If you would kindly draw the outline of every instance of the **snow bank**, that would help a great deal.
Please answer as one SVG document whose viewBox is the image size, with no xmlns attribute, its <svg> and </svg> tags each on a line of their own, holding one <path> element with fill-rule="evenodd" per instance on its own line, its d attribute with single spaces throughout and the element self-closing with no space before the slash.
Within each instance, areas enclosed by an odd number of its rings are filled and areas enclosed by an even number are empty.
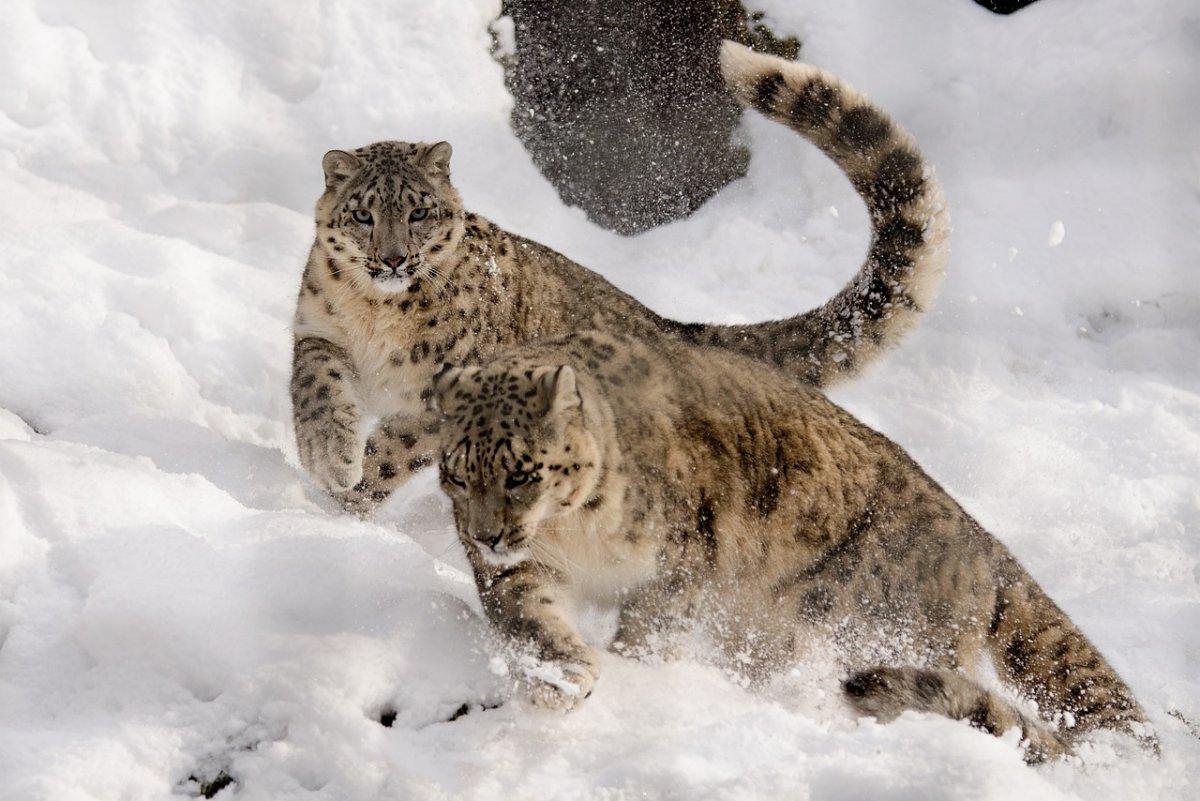
<svg viewBox="0 0 1200 801">
<path fill-rule="evenodd" d="M 937 311 L 874 373 L 835 392 L 836 399 L 902 443 L 1017 554 L 1129 679 L 1164 737 L 1159 763 L 1100 738 L 1073 763 L 1026 769 L 1013 745 L 944 720 L 911 715 L 888 727 L 850 720 L 818 666 L 809 665 L 760 692 L 692 659 L 660 666 L 607 657 L 597 694 L 575 715 L 548 716 L 506 703 L 506 680 L 490 667 L 483 626 L 432 476 L 421 475 L 368 524 L 335 514 L 298 472 L 288 430 L 288 324 L 325 150 L 387 138 L 450 139 L 456 179 L 471 207 L 594 266 L 661 312 L 688 319 L 755 320 L 821 302 L 855 269 L 867 239 L 866 215 L 832 165 L 787 132 L 755 118 L 744 125 L 755 154 L 750 173 L 689 219 L 629 240 L 611 236 L 561 204 L 507 129 L 508 102 L 485 30 L 499 3 L 398 0 L 170 3 L 9 0 L 0 34 L 0 427 L 0 800 L 166 799 L 229 773 L 242 799 L 498 798 L 1181 798 L 1196 794 L 1200 743 L 1171 711 L 1200 722 L 1200 317 L 1196 51 L 1200 14 L 1189 0 L 1054 0 L 1001 19 L 964 0 L 766 2 L 774 29 L 801 34 L 806 57 L 864 88 L 911 129 L 945 181 L 956 223 L 951 269 Z"/>
</svg>

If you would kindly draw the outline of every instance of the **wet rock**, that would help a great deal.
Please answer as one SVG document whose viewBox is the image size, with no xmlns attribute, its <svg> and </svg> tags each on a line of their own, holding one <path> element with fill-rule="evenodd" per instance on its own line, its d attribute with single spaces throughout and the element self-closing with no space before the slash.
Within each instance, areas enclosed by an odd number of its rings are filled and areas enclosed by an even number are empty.
<svg viewBox="0 0 1200 801">
<path fill-rule="evenodd" d="M 727 93 L 720 78 L 717 58 L 720 39 L 730 38 L 763 51 L 795 59 L 801 46 L 794 37 L 779 38 L 736 0 L 648 0 L 631 4 L 590 0 L 504 0 L 500 19 L 493 24 L 497 56 L 505 67 L 507 86 L 515 98 L 512 125 L 538 167 L 568 204 L 579 206 L 597 224 L 627 235 L 687 216 L 727 183 L 745 173 L 749 153 L 732 138 L 741 112 Z"/>
</svg>

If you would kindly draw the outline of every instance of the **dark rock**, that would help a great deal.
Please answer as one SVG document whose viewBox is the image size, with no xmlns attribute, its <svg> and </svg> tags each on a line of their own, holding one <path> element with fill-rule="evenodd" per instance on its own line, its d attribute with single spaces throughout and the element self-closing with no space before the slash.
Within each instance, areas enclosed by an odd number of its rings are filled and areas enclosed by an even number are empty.
<svg viewBox="0 0 1200 801">
<path fill-rule="evenodd" d="M 976 3 L 993 12 L 1004 15 L 1010 14 L 1035 2 L 1037 0 L 975 0 Z"/>
<path fill-rule="evenodd" d="M 741 112 L 722 85 L 717 60 L 720 39 L 729 38 L 767 52 L 795 59 L 801 46 L 795 38 L 778 38 L 735 0 L 643 0 L 635 3 L 604 0 L 503 0 L 502 15 L 511 18 L 515 36 L 515 53 L 497 52 L 515 101 L 512 124 L 534 161 L 567 204 L 580 206 L 595 223 L 627 235 L 687 216 L 731 180 L 745 173 L 749 153 L 731 140 Z"/>
</svg>

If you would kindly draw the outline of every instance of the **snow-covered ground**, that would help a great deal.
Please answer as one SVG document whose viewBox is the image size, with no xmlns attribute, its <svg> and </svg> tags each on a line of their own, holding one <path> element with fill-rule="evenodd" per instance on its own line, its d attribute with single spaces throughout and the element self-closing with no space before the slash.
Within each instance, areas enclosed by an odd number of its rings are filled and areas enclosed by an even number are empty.
<svg viewBox="0 0 1200 801">
<path fill-rule="evenodd" d="M 1164 741 L 1160 762 L 1101 738 L 1073 762 L 1027 769 L 1014 746 L 952 722 L 912 714 L 887 727 L 849 717 L 817 663 L 755 691 L 695 658 L 660 666 L 607 657 L 595 696 L 577 713 L 556 717 L 506 703 L 506 683 L 489 661 L 474 597 L 431 474 L 421 475 L 368 524 L 333 512 L 298 471 L 288 423 L 289 321 L 326 149 L 393 137 L 452 141 L 456 182 L 472 208 L 595 267 L 659 311 L 684 319 L 750 320 L 788 314 L 823 300 L 856 268 L 867 239 L 866 214 L 833 166 L 788 132 L 754 117 L 744 125 L 755 155 L 749 177 L 730 186 L 692 218 L 629 240 L 601 231 L 559 202 L 507 128 L 509 101 L 487 47 L 498 0 L 319 2 L 6 0 L 0 36 L 0 800 L 167 799 L 227 771 L 239 799 L 636 798 L 737 799 L 1200 798 L 1200 735 L 1172 713 L 1200 722 L 1200 11 L 1193 0 L 1047 0 L 1005 19 L 963 0 L 768 1 L 772 25 L 803 37 L 805 57 L 862 87 L 912 130 L 945 181 L 955 220 L 952 265 L 937 310 L 873 373 L 834 392 L 835 399 L 900 442 L 1011 548 L 1107 654 L 1143 700 Z"/>
</svg>

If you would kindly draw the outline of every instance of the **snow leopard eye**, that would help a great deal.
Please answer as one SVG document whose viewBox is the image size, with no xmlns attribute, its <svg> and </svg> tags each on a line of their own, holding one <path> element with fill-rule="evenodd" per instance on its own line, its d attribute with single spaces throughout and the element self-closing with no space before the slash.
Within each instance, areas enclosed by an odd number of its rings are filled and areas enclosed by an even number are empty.
<svg viewBox="0 0 1200 801">
<path fill-rule="evenodd" d="M 533 477 L 533 473 L 523 472 L 516 472 L 510 474 L 505 480 L 504 484 L 506 489 L 513 489 L 524 485 L 530 481 Z"/>
<path fill-rule="evenodd" d="M 352 212 L 352 219 L 357 223 L 367 225 L 372 224 L 373 220 L 371 213 L 363 209 L 357 209 Z"/>
<path fill-rule="evenodd" d="M 415 208 L 410 212 L 409 219 L 414 222 L 424 220 L 428 216 L 429 210 L 426 208 Z"/>
</svg>

